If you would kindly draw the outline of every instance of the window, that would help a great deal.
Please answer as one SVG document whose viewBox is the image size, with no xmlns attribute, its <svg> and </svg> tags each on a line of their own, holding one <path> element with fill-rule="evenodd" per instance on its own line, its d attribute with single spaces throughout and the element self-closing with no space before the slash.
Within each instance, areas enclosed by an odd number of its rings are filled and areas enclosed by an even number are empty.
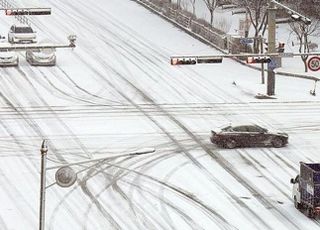
<svg viewBox="0 0 320 230">
<path fill-rule="evenodd" d="M 234 127 L 233 130 L 235 132 L 249 132 L 247 130 L 247 126 L 236 126 L 238 127 Z"/>
<path fill-rule="evenodd" d="M 266 130 L 258 126 L 248 126 L 247 128 L 249 133 L 250 132 L 256 132 L 261 133 L 266 131 Z"/>
<path fill-rule="evenodd" d="M 15 33 L 33 33 L 33 31 L 31 27 L 16 27 L 15 29 Z"/>
</svg>

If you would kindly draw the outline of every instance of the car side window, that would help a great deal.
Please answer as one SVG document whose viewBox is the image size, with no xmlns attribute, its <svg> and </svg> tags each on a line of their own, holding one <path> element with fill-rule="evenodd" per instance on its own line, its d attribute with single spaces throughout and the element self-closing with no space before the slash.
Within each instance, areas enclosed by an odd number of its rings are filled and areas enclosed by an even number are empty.
<svg viewBox="0 0 320 230">
<path fill-rule="evenodd" d="M 233 130 L 235 132 L 247 132 L 247 127 L 245 126 L 236 126 L 238 127 L 234 127 Z"/>
<path fill-rule="evenodd" d="M 255 126 L 248 126 L 247 128 L 248 132 L 260 132 L 263 130 Z"/>
</svg>

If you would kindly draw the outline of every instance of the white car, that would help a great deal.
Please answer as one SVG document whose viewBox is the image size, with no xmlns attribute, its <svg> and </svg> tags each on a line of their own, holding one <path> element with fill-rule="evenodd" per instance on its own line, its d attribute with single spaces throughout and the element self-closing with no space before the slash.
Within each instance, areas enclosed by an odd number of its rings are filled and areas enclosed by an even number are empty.
<svg viewBox="0 0 320 230">
<path fill-rule="evenodd" d="M 53 66 L 56 64 L 56 60 L 55 49 L 48 48 L 46 49 L 31 49 L 26 51 L 26 59 L 31 65 L 40 66 Z"/>
<path fill-rule="evenodd" d="M 0 65 L 1 67 L 10 66 L 18 66 L 19 62 L 19 60 L 18 56 L 15 52 L 7 51 L 0 51 Z"/>
<path fill-rule="evenodd" d="M 30 26 L 26 25 L 12 25 L 10 28 L 8 35 L 8 42 L 13 43 L 37 43 L 36 36 L 37 38 L 36 33 Z"/>
</svg>

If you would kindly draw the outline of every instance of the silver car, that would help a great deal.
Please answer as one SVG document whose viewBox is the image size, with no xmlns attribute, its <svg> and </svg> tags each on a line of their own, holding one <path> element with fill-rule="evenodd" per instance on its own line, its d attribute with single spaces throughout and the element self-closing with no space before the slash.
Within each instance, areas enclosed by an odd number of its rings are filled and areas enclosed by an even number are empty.
<svg viewBox="0 0 320 230">
<path fill-rule="evenodd" d="M 30 26 L 26 25 L 12 25 L 8 33 L 8 42 L 13 43 L 33 43 L 37 42 L 36 37 L 36 33 Z"/>
<path fill-rule="evenodd" d="M 26 51 L 26 59 L 31 65 L 38 66 L 53 66 L 56 64 L 56 60 L 55 49 L 48 48 L 46 49 L 31 49 Z"/>
<path fill-rule="evenodd" d="M 1 67 L 10 66 L 18 66 L 19 62 L 19 60 L 18 56 L 15 52 L 7 51 L 0 51 L 0 65 Z"/>
</svg>

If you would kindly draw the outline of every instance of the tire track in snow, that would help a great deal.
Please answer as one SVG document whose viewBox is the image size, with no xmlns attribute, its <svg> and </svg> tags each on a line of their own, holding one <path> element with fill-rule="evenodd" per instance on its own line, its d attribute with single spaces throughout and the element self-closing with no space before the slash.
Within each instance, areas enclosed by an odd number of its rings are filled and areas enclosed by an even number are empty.
<svg viewBox="0 0 320 230">
<path fill-rule="evenodd" d="M 250 186 L 249 187 L 250 189 Z"/>
<path fill-rule="evenodd" d="M 37 134 L 39 139 L 48 139 L 48 138 L 44 133 L 40 127 L 41 126 L 38 126 L 36 122 L 29 118 L 27 114 L 23 110 L 16 108 L 15 104 L 17 104 L 20 109 L 22 107 L 19 103 L 17 99 L 13 100 L 16 102 L 13 102 L 6 97 L 2 94 L 0 94 L 1 97 L 5 100 L 7 105 L 8 105 L 18 113 L 23 119 L 28 126 Z M 64 158 L 61 156 L 55 147 L 53 143 L 49 142 L 48 145 L 51 150 L 52 148 L 55 155 L 60 161 L 65 162 Z M 66 208 L 69 209 L 69 212 L 76 220 L 77 218 L 75 214 L 72 215 L 72 212 L 70 208 Z M 20 82 L 15 81 L 15 85 L 19 86 Z M 18 138 L 14 137 L 13 134 L 10 136 L 13 136 L 17 141 L 15 142 L 19 143 Z M 35 160 L 31 159 L 31 164 L 35 165 L 34 161 Z M 16 186 L 12 185 L 11 184 L 10 188 L 14 188 Z M 27 220 L 31 220 L 35 218 L 27 218 Z M 34 210 L 32 205 L 32 207 L 30 207 L 30 210 Z M 27 166 L 29 162 L 28 161 L 25 165 Z M 14 98 L 13 94 L 10 96 Z M 14 133 L 15 132 L 11 132 L 9 133 Z M 22 89 L 23 87 L 19 88 Z M 33 170 L 28 169 L 31 171 Z M 80 219 L 77 220 L 80 221 Z"/>
</svg>

